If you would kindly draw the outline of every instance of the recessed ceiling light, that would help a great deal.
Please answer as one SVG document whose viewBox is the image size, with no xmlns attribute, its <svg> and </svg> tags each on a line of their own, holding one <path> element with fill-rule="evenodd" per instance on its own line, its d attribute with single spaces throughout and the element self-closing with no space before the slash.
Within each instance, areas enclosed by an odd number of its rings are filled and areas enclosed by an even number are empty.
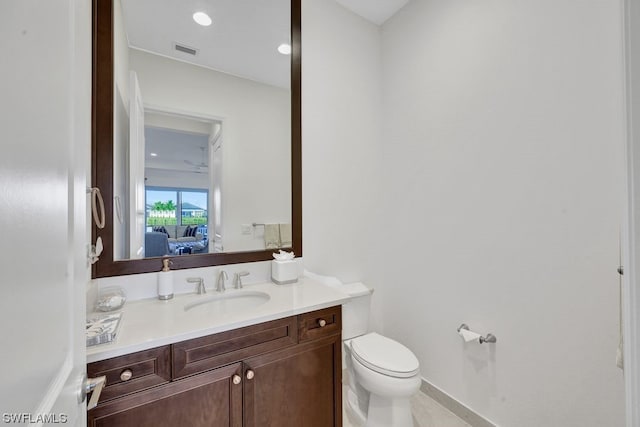
<svg viewBox="0 0 640 427">
<path fill-rule="evenodd" d="M 152 157 L 157 157 L 158 155 L 157 153 L 151 152 L 150 155 Z"/>
<path fill-rule="evenodd" d="M 291 45 L 286 43 L 282 43 L 284 44 L 279 45 L 277 49 L 280 53 L 284 55 L 288 55 L 291 54 L 292 48 L 291 50 Z"/>
<path fill-rule="evenodd" d="M 208 26 L 212 24 L 212 19 L 206 13 L 202 12 L 197 12 L 193 14 L 193 17 L 194 21 L 200 25 L 204 26 Z"/>
</svg>

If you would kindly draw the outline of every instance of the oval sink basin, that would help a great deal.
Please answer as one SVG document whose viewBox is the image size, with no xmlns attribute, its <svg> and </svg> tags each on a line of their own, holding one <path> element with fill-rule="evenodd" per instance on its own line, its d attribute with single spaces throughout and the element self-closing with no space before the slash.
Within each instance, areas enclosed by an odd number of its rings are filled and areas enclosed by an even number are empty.
<svg viewBox="0 0 640 427">
<path fill-rule="evenodd" d="M 255 308 L 269 301 L 270 297 L 267 293 L 259 291 L 238 291 L 233 292 L 218 294 L 210 296 L 206 296 L 198 300 L 185 305 L 183 309 L 187 312 L 195 312 L 204 314 L 219 315 L 231 314 Z"/>
</svg>

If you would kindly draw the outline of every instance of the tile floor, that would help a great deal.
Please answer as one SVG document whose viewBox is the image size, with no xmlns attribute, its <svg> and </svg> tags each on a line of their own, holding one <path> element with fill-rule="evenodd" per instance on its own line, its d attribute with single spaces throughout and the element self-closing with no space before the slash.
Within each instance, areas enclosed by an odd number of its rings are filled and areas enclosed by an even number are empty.
<svg viewBox="0 0 640 427">
<path fill-rule="evenodd" d="M 411 403 L 415 427 L 471 427 L 471 426 L 429 397 L 420 391 L 412 398 Z M 343 402 L 343 427 L 356 427 L 349 420 L 344 410 L 345 405 Z M 346 395 L 346 390 L 343 389 L 343 395 Z"/>
</svg>

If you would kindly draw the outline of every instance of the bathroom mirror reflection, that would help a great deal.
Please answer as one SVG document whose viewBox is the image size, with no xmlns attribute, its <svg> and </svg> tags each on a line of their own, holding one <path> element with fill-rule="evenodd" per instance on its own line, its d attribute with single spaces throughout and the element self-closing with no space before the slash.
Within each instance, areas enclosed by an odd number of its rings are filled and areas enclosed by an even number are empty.
<svg viewBox="0 0 640 427">
<path fill-rule="evenodd" d="M 273 251 L 284 247 L 301 256 L 300 47 L 300 0 L 276 0 L 241 2 L 233 0 L 180 1 L 126 0 L 93 0 L 94 26 L 92 186 L 100 188 L 105 201 L 106 222 L 103 230 L 93 226 L 92 241 L 101 236 L 105 249 L 93 269 L 93 278 L 158 271 L 162 255 L 172 256 L 174 269 L 270 260 Z M 195 12 L 206 12 L 212 21 L 208 26 L 195 22 Z"/>
<path fill-rule="evenodd" d="M 291 246 L 291 133 L 290 54 L 282 46 L 290 45 L 290 6 L 288 0 L 272 0 L 256 2 L 238 2 L 234 0 L 182 1 L 157 2 L 152 0 L 114 0 L 114 174 L 113 251 L 115 260 L 271 249 Z M 194 12 L 205 12 L 212 22 L 202 26 L 194 18 Z"/>
</svg>

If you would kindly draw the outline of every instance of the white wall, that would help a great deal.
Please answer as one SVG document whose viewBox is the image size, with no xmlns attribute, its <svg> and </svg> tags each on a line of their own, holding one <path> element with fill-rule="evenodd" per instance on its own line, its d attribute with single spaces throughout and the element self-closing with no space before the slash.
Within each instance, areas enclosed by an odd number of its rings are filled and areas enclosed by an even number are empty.
<svg viewBox="0 0 640 427">
<path fill-rule="evenodd" d="M 424 378 L 487 418 L 503 426 L 621 426 L 624 422 L 623 373 L 615 367 L 618 326 L 618 235 L 622 213 L 622 107 L 621 12 L 619 2 L 566 0 L 523 2 L 500 0 L 482 1 L 414 0 L 383 26 L 382 44 L 385 166 L 384 205 L 390 232 L 385 260 L 382 314 L 385 333 L 407 344 L 418 356 Z M 495 346 L 464 345 L 455 331 L 463 321 L 482 333 L 493 332 L 499 339 Z"/>
<path fill-rule="evenodd" d="M 381 134 L 381 85 L 380 28 L 331 1 L 321 0 L 303 0 L 302 5 L 302 101 L 303 205 L 303 251 L 306 268 L 317 273 L 334 275 L 346 282 L 365 279 L 370 286 L 377 286 L 379 276 L 375 262 L 380 253 L 388 248 L 385 242 L 390 231 L 389 226 L 381 217 L 380 179 L 387 173 L 382 168 L 380 148 Z"/>
<path fill-rule="evenodd" d="M 130 78 L 129 73 L 129 47 L 128 36 L 126 32 L 123 12 L 120 0 L 114 2 L 113 22 L 114 28 L 114 74 L 115 94 L 116 98 L 119 95 L 122 99 L 128 115 L 129 107 L 129 82 Z"/>
<path fill-rule="evenodd" d="M 241 224 L 262 223 L 285 223 L 291 221 L 290 184 L 290 91 L 132 49 L 129 57 L 131 69 L 137 72 L 144 102 L 155 107 L 194 113 L 221 118 L 223 122 L 224 153 L 223 170 L 223 195 L 224 251 L 261 249 L 265 247 L 262 235 L 241 235 Z"/>
<path fill-rule="evenodd" d="M 146 186 L 167 187 L 176 187 L 178 183 L 181 188 L 193 189 L 197 188 L 206 190 L 209 186 L 208 174 L 204 173 L 196 173 L 183 171 L 146 168 L 145 170 Z"/>
<path fill-rule="evenodd" d="M 206 135 L 211 133 L 212 129 L 212 123 L 205 121 L 199 121 L 186 118 L 179 116 L 168 114 L 156 113 L 147 109 L 144 116 L 145 127 L 153 127 L 167 129 L 177 130 Z"/>
<path fill-rule="evenodd" d="M 114 8 L 114 135 L 114 186 L 113 191 L 114 195 L 113 206 L 113 235 L 114 259 L 124 259 L 129 258 L 129 246 L 128 227 L 126 223 L 120 223 L 116 212 L 118 208 L 115 202 L 115 196 L 119 197 L 121 204 L 121 212 L 125 217 L 129 211 L 128 182 L 129 132 L 129 77 L 128 40 L 124 25 L 124 20 L 120 1 L 114 1 Z"/>
<path fill-rule="evenodd" d="M 624 291 L 625 299 L 624 350 L 625 388 L 627 427 L 634 427 L 640 424 L 640 286 L 638 286 L 638 269 L 640 265 L 640 234 L 636 231 L 640 229 L 640 166 L 640 20 L 640 3 L 630 0 L 625 0 L 626 22 L 625 46 L 626 50 L 627 117 L 628 123 L 627 179 L 627 210 L 624 247 L 626 251 L 623 261 L 625 285 Z"/>
</svg>

